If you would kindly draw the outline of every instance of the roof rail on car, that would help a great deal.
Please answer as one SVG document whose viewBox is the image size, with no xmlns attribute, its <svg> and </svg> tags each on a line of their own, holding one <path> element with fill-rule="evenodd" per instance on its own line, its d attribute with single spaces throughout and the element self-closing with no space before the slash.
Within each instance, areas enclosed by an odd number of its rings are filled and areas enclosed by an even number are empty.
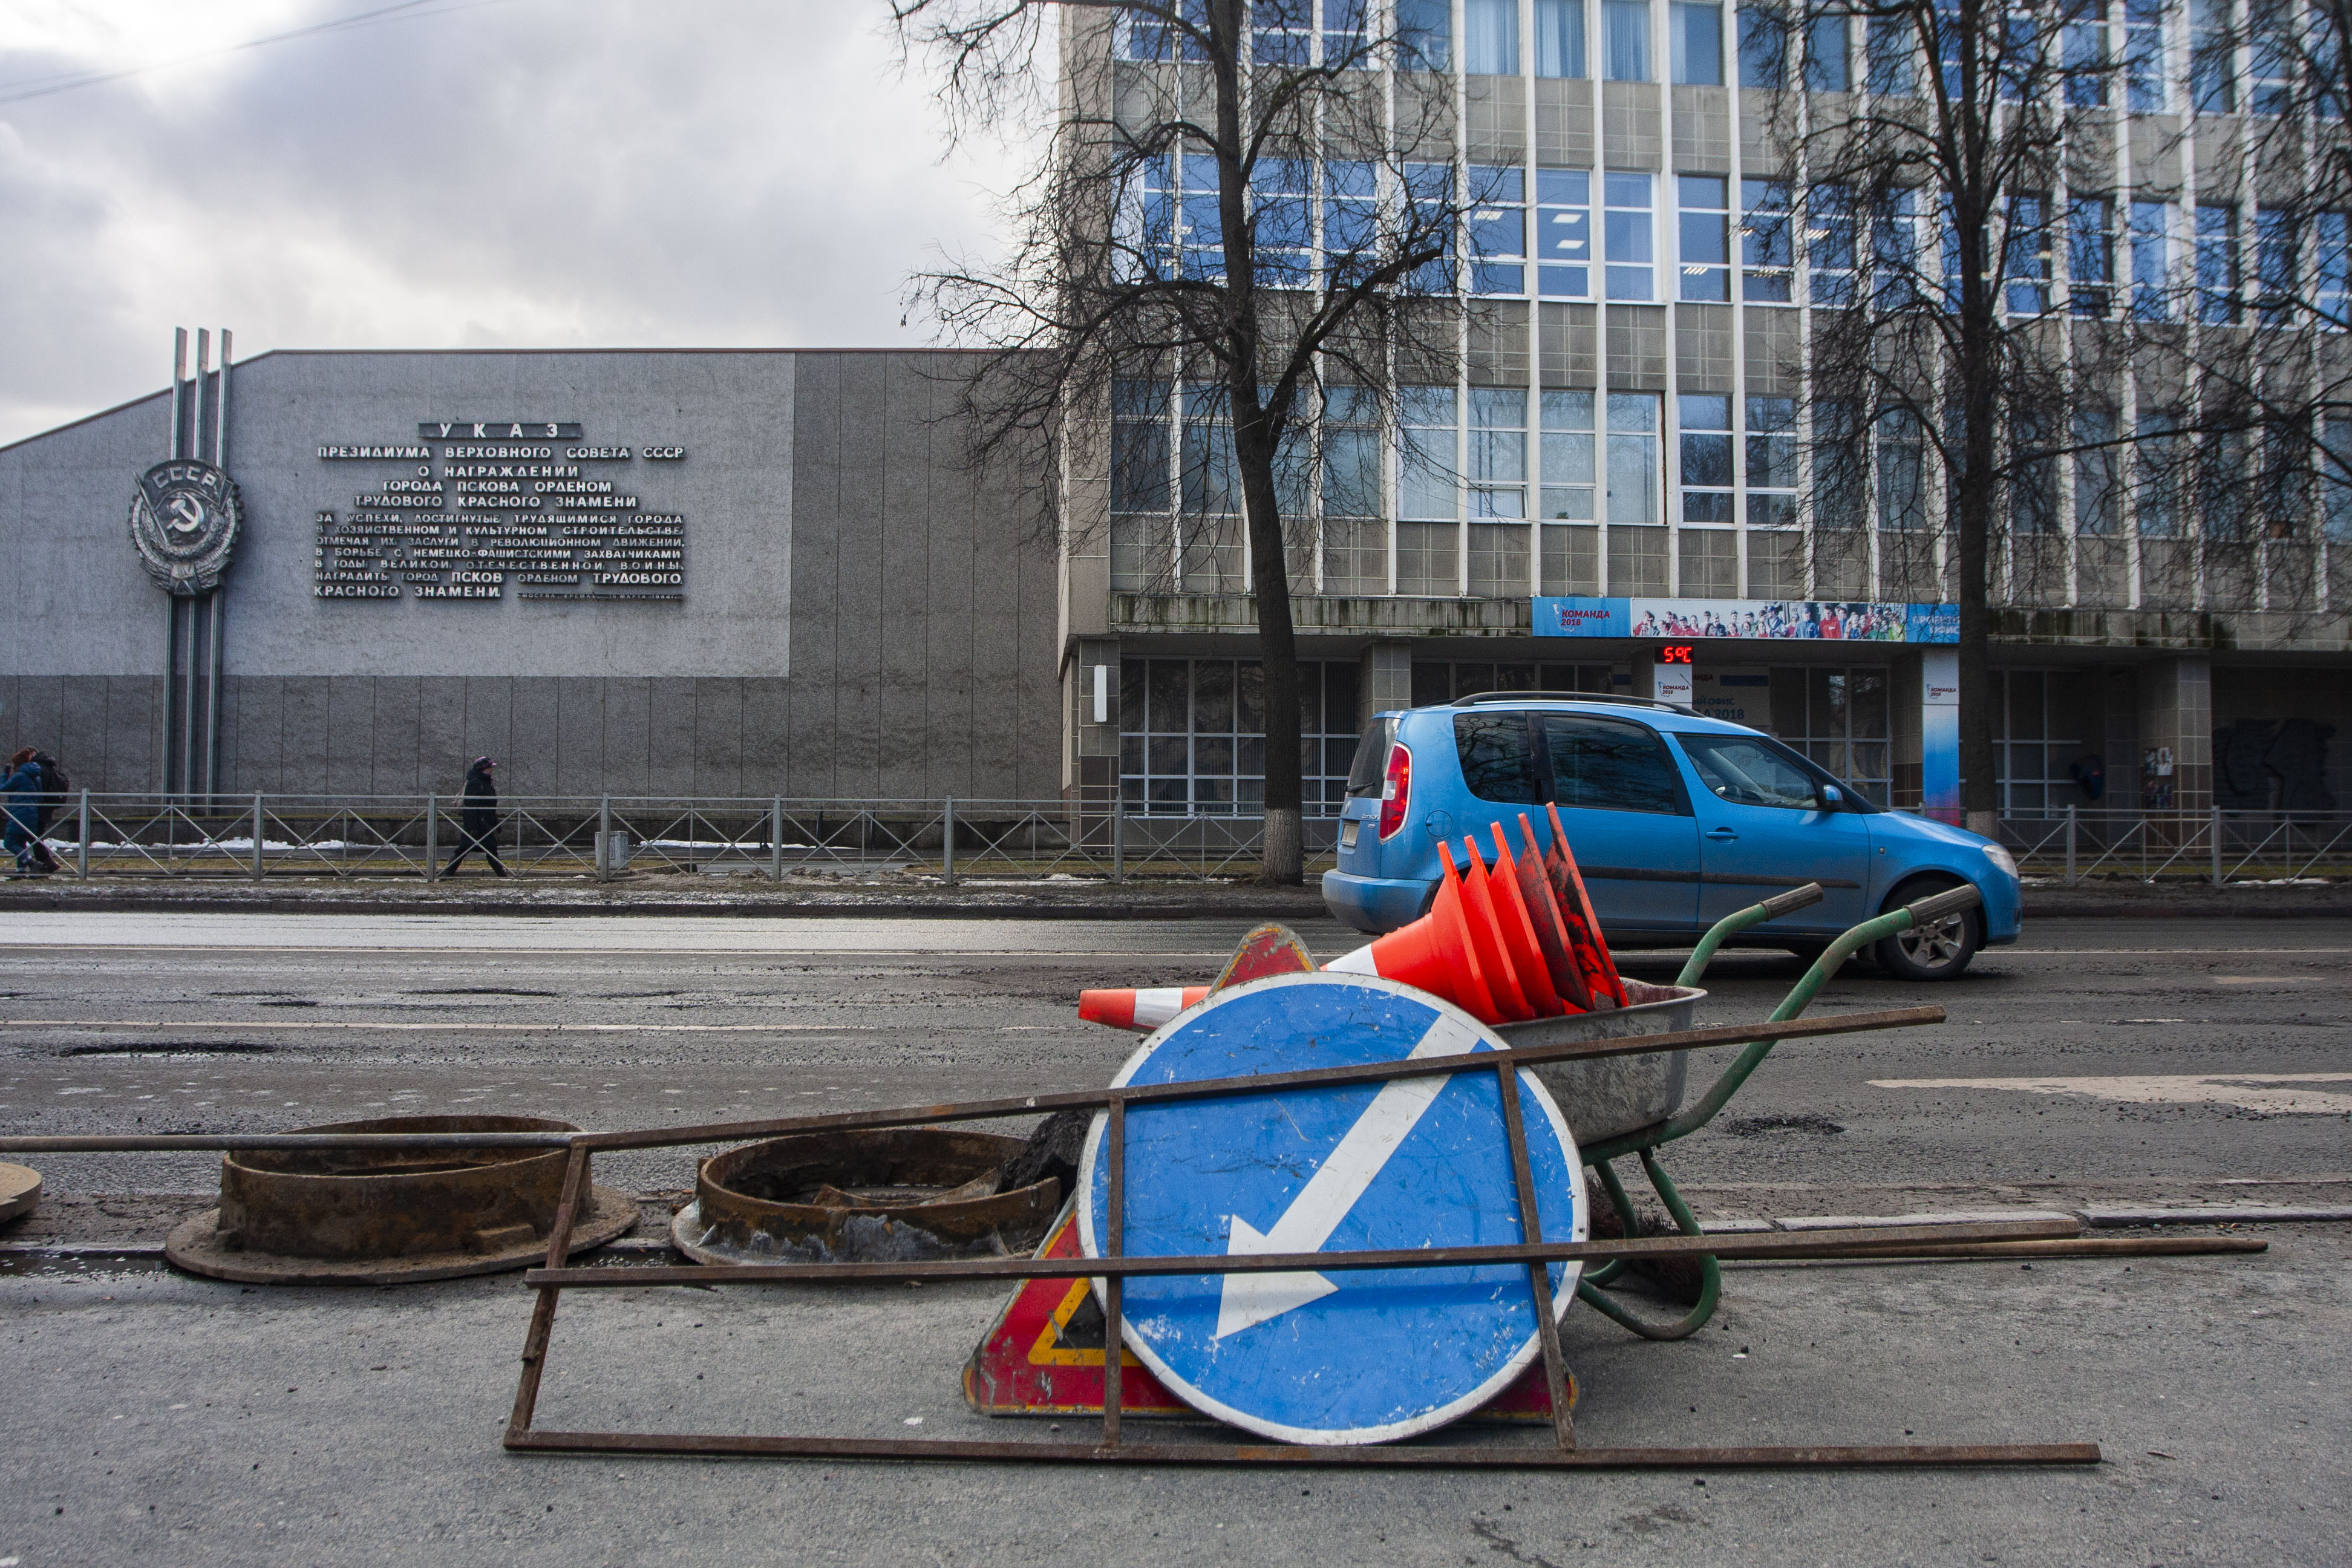
<svg viewBox="0 0 2352 1568">
<path fill-rule="evenodd" d="M 1452 699 L 1453 705 L 1517 700 L 1556 700 L 1635 705 L 1696 715 L 1696 709 L 1668 700 L 1608 693 L 1555 690 L 1499 690 L 1475 693 Z"/>
</svg>

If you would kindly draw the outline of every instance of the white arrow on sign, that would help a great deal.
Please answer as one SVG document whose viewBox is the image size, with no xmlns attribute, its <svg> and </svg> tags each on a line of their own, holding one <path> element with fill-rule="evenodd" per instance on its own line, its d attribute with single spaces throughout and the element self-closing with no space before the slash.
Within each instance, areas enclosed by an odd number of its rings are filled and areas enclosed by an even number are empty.
<svg viewBox="0 0 2352 1568">
<path fill-rule="evenodd" d="M 1388 1080 L 1273 1226 L 1263 1234 L 1239 1215 L 1231 1215 L 1228 1256 L 1318 1252 L 1449 1082 L 1449 1075 Z M 1339 1289 L 1318 1272 L 1224 1275 L 1215 1341 L 1299 1308 Z M 1407 1060 L 1471 1053 L 1483 1043 L 1478 1035 L 1455 1019 L 1442 1017 L 1421 1037 Z"/>
</svg>

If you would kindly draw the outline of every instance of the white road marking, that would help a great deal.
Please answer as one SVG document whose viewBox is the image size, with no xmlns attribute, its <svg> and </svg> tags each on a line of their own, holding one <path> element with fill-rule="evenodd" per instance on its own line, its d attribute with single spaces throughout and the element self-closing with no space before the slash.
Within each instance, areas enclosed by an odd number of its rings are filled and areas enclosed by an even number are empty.
<svg viewBox="0 0 2352 1568">
<path fill-rule="evenodd" d="M 2352 1072 L 2287 1074 L 2224 1073 L 2202 1075 L 2154 1075 L 2089 1077 L 1943 1079 L 1869 1080 L 1873 1086 L 1886 1089 L 1970 1089 L 2077 1095 L 2127 1103 L 2224 1104 L 2267 1113 L 2352 1114 L 2352 1094 L 2267 1086 L 2352 1082 Z"/>
<path fill-rule="evenodd" d="M 1231 1216 L 1228 1256 L 1318 1252 L 1451 1080 L 1449 1076 L 1430 1077 L 1387 1081 L 1274 1225 L 1262 1234 L 1239 1214 Z M 1218 1340 L 1294 1310 L 1338 1289 L 1320 1273 L 1225 1274 L 1214 1338 Z M 1443 1016 L 1422 1037 L 1406 1060 L 1467 1054 L 1481 1045 L 1478 1035 Z"/>
</svg>

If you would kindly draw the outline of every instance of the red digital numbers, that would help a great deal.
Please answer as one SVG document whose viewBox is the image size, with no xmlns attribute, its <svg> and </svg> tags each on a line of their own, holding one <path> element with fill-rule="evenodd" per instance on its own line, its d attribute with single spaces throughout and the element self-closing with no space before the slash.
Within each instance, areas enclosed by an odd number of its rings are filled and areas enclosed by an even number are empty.
<svg viewBox="0 0 2352 1568">
<path fill-rule="evenodd" d="M 1658 648 L 1658 658 L 1660 662 L 1670 664 L 1690 665 L 1693 661 L 1693 647 L 1689 645 L 1665 645 Z"/>
</svg>

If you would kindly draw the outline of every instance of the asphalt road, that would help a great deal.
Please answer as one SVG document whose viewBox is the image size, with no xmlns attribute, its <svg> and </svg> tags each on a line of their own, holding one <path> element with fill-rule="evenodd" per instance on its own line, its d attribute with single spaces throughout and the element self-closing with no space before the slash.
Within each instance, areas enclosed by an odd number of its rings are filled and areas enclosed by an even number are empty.
<svg viewBox="0 0 2352 1568">
<path fill-rule="evenodd" d="M 511 1278 L 382 1291 L 251 1291 L 142 1268 L 1 1275 L 0 1563 L 224 1562 L 1187 1562 L 1748 1563 L 2347 1561 L 2352 1235 L 2284 1228 L 2263 1258 L 1737 1270 L 1719 1327 L 1679 1346 L 1637 1342 L 1580 1309 L 1566 1320 L 1587 1444 L 2096 1438 L 2110 1463 L 2078 1474 L 1528 1477 L 1148 1474 L 508 1458 L 496 1447 L 529 1300 Z M 1218 923 L 75 914 L 0 914 L 0 1125 L 15 1131 L 265 1130 L 403 1111 L 504 1109 L 609 1128 L 902 1103 L 1104 1082 L 1133 1042 L 1074 1020 L 1080 986 L 1207 980 L 1239 929 Z M 2041 921 L 1950 987 L 1905 986 L 1857 967 L 1825 990 L 1817 1009 L 1943 1003 L 1943 1026 L 1784 1046 L 1712 1128 L 1671 1152 L 1705 1214 L 1888 1213 L 2072 1196 L 2203 1197 L 2251 1179 L 2306 1202 L 2352 1171 L 2351 921 Z M 1008 1435 L 963 1411 L 953 1375 L 998 1299 L 982 1288 L 803 1294 L 646 1289 L 565 1308 L 544 1424 L 906 1435 Z M 205 1190 L 210 1159 L 43 1158 L 53 1194 Z M 1702 1023 L 1762 1016 L 1800 973 L 1779 955 L 1733 952 L 1717 961 Z M 654 1191 L 688 1185 L 689 1156 L 667 1152 L 600 1163 L 599 1180 Z M 1326 957 L 1358 939 L 1321 926 L 1302 933 Z M 1628 972 L 1670 979 L 1675 959 L 1637 954 Z"/>
</svg>

